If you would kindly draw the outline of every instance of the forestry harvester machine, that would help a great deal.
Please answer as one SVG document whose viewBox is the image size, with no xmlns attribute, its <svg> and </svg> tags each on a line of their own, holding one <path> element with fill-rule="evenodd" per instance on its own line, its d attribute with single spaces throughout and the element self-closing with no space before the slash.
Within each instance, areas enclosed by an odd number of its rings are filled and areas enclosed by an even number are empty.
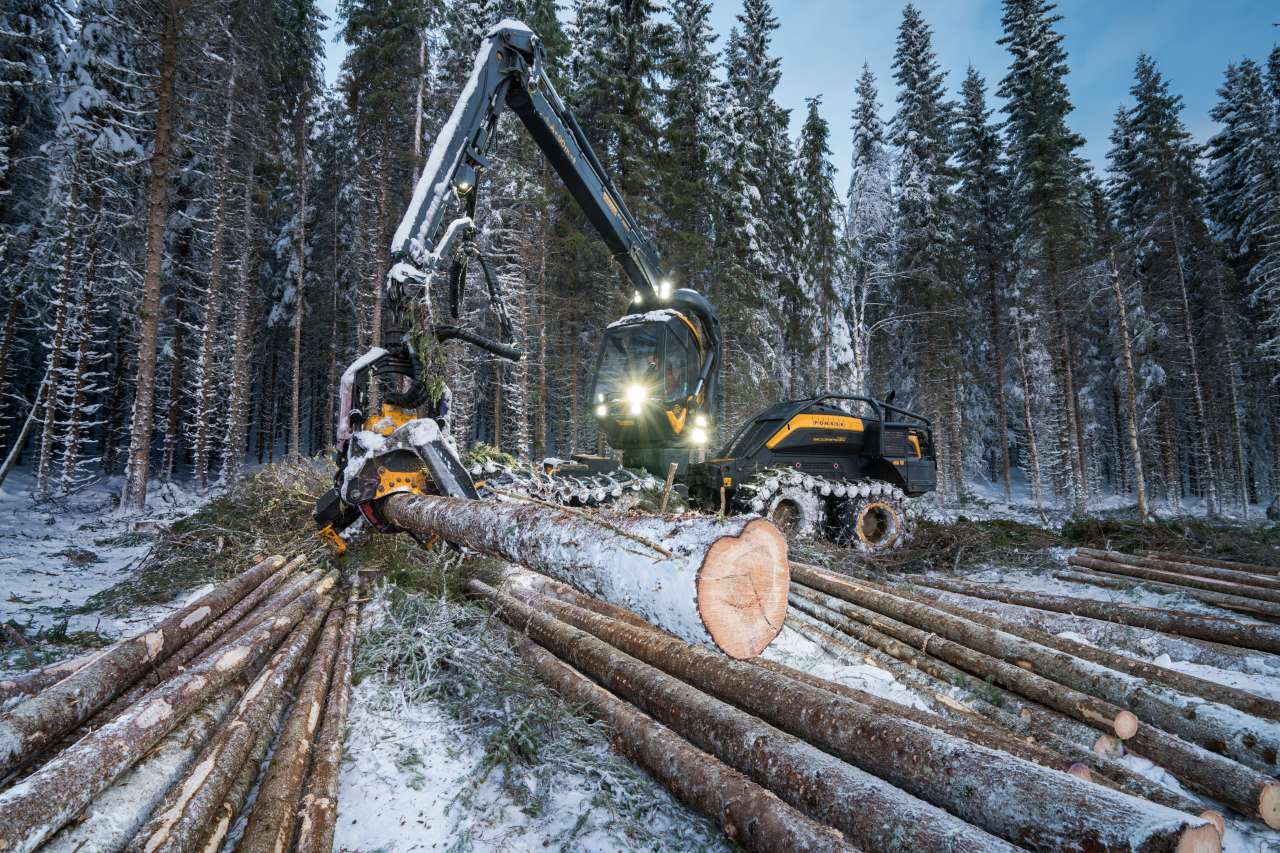
<svg viewBox="0 0 1280 853">
<path fill-rule="evenodd" d="M 930 421 L 888 402 L 861 396 L 825 394 L 778 403 L 743 424 L 719 453 L 700 463 L 712 432 L 723 346 L 718 318 L 709 301 L 692 289 L 675 289 L 648 240 L 548 77 L 544 44 L 519 22 L 503 21 L 483 39 L 470 78 L 432 150 L 392 244 L 393 262 L 387 285 L 393 319 L 387 348 L 373 348 L 348 368 L 341 381 L 335 487 L 318 502 L 315 516 L 324 538 L 340 551 L 362 529 L 397 532 L 378 511 L 383 498 L 399 492 L 433 493 L 474 499 L 533 498 L 571 506 L 628 505 L 628 498 L 675 470 L 675 488 L 701 511 L 763 514 L 791 535 L 823 536 L 868 550 L 893 547 L 907 536 L 903 499 L 933 490 L 936 472 Z M 518 349 L 461 326 L 468 265 L 479 265 L 502 338 L 513 337 L 498 280 L 476 242 L 476 190 L 504 108 L 515 112 L 626 275 L 633 311 L 607 327 L 595 365 L 590 406 L 600 428 L 620 457 L 584 455 L 525 468 L 490 461 L 465 464 L 448 434 L 449 394 L 441 379 L 443 342 L 459 338 L 501 359 L 520 359 Z M 438 321 L 432 283 L 447 283 L 447 321 Z"/>
</svg>

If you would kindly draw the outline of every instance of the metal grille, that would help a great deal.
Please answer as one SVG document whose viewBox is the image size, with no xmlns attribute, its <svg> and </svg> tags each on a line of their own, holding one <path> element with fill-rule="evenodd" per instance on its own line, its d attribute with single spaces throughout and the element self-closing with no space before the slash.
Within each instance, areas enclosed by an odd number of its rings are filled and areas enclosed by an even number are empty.
<svg viewBox="0 0 1280 853">
<path fill-rule="evenodd" d="M 908 434 L 906 428 L 884 428 L 883 433 L 883 452 L 884 456 L 903 457 L 908 456 L 908 443 L 907 438 Z"/>
</svg>

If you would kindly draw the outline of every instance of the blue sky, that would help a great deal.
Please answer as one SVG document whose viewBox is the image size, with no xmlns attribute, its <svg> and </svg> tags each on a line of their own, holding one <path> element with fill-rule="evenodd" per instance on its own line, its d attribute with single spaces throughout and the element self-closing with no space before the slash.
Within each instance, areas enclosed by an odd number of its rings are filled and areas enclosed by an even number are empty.
<svg viewBox="0 0 1280 853">
<path fill-rule="evenodd" d="M 1068 81 L 1076 108 L 1070 124 L 1088 140 L 1084 154 L 1100 169 L 1104 168 L 1112 116 L 1119 105 L 1126 102 L 1137 53 L 1149 52 L 1186 104 L 1183 120 L 1201 142 L 1214 132 L 1209 116 L 1226 64 L 1249 55 L 1262 62 L 1280 37 L 1280 4 L 1274 0 L 1060 0 L 1058 8 L 1071 70 Z M 833 160 L 839 172 L 838 188 L 844 192 L 851 152 L 850 127 L 854 83 L 864 61 L 869 62 L 880 81 L 885 117 L 892 113 L 894 96 L 890 65 L 903 2 L 876 2 L 872 0 L 773 0 L 780 27 L 774 38 L 774 54 L 781 57 L 782 77 L 777 96 L 784 107 L 792 109 L 792 130 L 798 131 L 806 98 L 821 94 L 823 114 L 831 125 Z M 983 74 L 993 90 L 1007 67 L 1007 53 L 995 42 L 1000 36 L 1000 0 L 915 0 L 934 30 L 936 49 L 953 93 L 970 64 Z M 741 7 L 741 0 L 717 0 L 712 16 L 720 48 Z M 333 81 L 346 49 L 328 37 L 327 78 Z M 332 19 L 336 0 L 318 0 Z"/>
</svg>

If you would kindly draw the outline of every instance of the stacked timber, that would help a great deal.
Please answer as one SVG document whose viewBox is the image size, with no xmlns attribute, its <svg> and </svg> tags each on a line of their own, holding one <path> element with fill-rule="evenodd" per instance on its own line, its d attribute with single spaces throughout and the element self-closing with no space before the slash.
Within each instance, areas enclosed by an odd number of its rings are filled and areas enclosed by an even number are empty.
<svg viewBox="0 0 1280 853">
<path fill-rule="evenodd" d="M 1274 828 L 1280 827 L 1280 783 L 1275 780 L 1280 731 L 1280 702 L 1038 630 L 1027 624 L 961 605 L 951 593 L 1146 626 L 1180 628 L 1221 641 L 1253 642 L 1252 629 L 1271 627 L 1201 616 L 1112 605 L 936 578 L 915 579 L 913 585 L 890 585 L 792 563 L 792 624 L 809 638 L 844 657 L 885 665 L 864 652 L 874 649 L 893 666 L 914 668 L 918 677 L 935 679 L 934 700 L 951 695 L 952 701 L 935 703 L 938 711 L 964 723 L 1004 728 L 992 744 L 1011 734 L 1033 738 L 1037 750 L 1021 754 L 1046 766 L 1077 758 L 1082 747 L 1093 746 L 1102 762 L 1086 762 L 1094 781 L 1221 822 L 1221 817 L 1168 790 L 1146 792 L 1109 757 L 1127 752 L 1138 753 L 1165 768 L 1190 789 Z"/>
<path fill-rule="evenodd" d="M 306 570 L 303 559 L 266 558 L 138 636 L 123 640 L 98 654 L 9 683 L 9 707 L 0 717 L 0 765 L 8 777 L 0 786 L 0 849 L 93 852 L 217 849 L 237 816 L 252 810 L 243 850 L 289 850 L 311 774 L 311 752 L 323 754 L 331 768 L 340 747 L 357 613 L 354 586 L 337 601 L 334 576 Z M 333 808 L 316 812 L 319 833 L 332 835 Z M 262 766 L 283 720 L 283 731 L 271 762 Z M 256 782 L 260 790 L 252 804 L 247 797 Z M 328 792 L 330 780 L 323 776 L 317 783 Z"/>
</svg>

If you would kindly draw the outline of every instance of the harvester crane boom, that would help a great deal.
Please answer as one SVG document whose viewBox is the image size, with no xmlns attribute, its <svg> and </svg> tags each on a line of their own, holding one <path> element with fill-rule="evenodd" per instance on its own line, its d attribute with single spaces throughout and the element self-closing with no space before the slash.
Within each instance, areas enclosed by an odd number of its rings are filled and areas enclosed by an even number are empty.
<svg viewBox="0 0 1280 853">
<path fill-rule="evenodd" d="M 469 215 L 473 213 L 477 172 L 489 165 L 488 154 L 501 113 L 508 108 L 518 116 L 625 273 L 641 304 L 653 305 L 671 285 L 665 283 L 657 251 L 641 229 L 548 76 L 545 47 L 539 37 L 518 21 L 504 20 L 491 29 L 482 42 L 469 79 L 449 119 L 432 148 L 410 204 L 393 238 L 393 259 L 429 272 L 443 262 L 454 262 L 452 243 L 465 219 L 444 224 L 451 197 L 461 198 Z M 401 276 L 410 271 L 399 266 Z"/>
</svg>

